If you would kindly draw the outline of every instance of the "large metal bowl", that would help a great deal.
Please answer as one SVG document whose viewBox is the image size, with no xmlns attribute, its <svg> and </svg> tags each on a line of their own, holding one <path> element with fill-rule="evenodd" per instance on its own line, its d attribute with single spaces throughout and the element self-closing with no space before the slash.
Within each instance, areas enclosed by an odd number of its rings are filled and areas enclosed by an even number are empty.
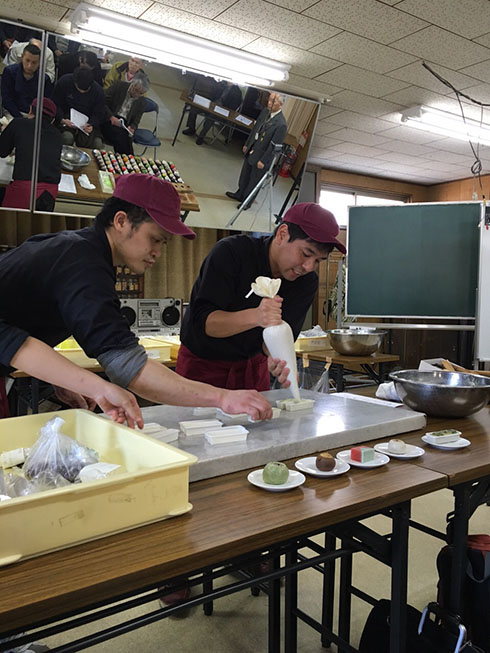
<svg viewBox="0 0 490 653">
<path fill-rule="evenodd" d="M 388 332 L 367 328 L 345 328 L 341 329 L 336 329 L 327 331 L 331 345 L 335 351 L 343 355 L 356 356 L 363 356 L 370 355 L 379 350 L 382 344 L 383 336 Z"/>
<path fill-rule="evenodd" d="M 394 382 L 397 393 L 406 405 L 415 410 L 426 413 L 428 415 L 442 417 L 462 417 L 475 413 L 488 403 L 490 396 L 490 378 L 473 374 L 445 371 L 428 371 L 404 370 L 390 373 L 390 376 Z"/>
<path fill-rule="evenodd" d="M 61 155 L 61 167 L 66 170 L 74 172 L 80 170 L 90 162 L 90 156 L 85 152 L 77 148 L 71 146 L 63 145 Z"/>
</svg>

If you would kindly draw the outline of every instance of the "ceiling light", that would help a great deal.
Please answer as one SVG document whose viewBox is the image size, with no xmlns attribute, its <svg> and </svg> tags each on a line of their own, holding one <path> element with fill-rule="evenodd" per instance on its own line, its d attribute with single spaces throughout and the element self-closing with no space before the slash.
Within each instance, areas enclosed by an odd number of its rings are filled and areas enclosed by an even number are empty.
<svg viewBox="0 0 490 653">
<path fill-rule="evenodd" d="M 484 145 L 490 145 L 490 125 L 466 118 L 464 121 L 462 116 L 431 107 L 427 106 L 416 106 L 402 112 L 401 121 L 411 127 L 437 134 L 465 141 L 470 141 L 474 143 L 480 143 Z"/>
<path fill-rule="evenodd" d="M 72 31 L 84 42 L 110 49 L 126 52 L 150 60 L 180 68 L 214 76 L 222 79 L 259 86 L 270 86 L 277 82 L 287 80 L 290 65 L 262 57 L 224 45 L 146 22 L 82 2 L 73 12 L 71 18 Z"/>
</svg>

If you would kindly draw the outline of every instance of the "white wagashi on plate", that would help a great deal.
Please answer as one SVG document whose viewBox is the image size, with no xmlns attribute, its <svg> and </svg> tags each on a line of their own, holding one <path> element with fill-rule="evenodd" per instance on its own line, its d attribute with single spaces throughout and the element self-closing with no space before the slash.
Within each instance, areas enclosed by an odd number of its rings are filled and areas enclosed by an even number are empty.
<svg viewBox="0 0 490 653">
<path fill-rule="evenodd" d="M 400 454 L 401 454 L 405 453 L 407 449 L 407 445 L 406 444 L 403 440 L 397 439 L 391 439 L 388 443 L 388 450 L 393 453 Z"/>
</svg>

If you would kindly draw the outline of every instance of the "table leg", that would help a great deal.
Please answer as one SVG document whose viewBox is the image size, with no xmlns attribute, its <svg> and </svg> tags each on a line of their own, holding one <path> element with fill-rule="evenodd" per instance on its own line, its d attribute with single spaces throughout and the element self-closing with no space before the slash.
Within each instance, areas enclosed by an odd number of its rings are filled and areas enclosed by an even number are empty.
<svg viewBox="0 0 490 653">
<path fill-rule="evenodd" d="M 346 642 L 350 643 L 351 600 L 352 594 L 351 592 L 352 580 L 352 555 L 347 555 L 341 558 L 340 584 L 339 593 L 339 637 Z M 348 542 L 341 540 L 341 548 L 348 548 Z"/>
<path fill-rule="evenodd" d="M 343 392 L 345 387 L 344 380 L 344 368 L 342 364 L 337 363 L 333 365 L 333 374 L 336 388 L 336 392 Z"/>
<path fill-rule="evenodd" d="M 213 591 L 213 583 L 212 574 L 204 574 L 203 587 L 203 594 L 207 594 Z M 203 603 L 203 611 L 206 616 L 212 615 L 213 611 L 213 601 Z"/>
<path fill-rule="evenodd" d="M 466 555 L 468 528 L 468 524 L 470 516 L 470 500 L 471 484 L 465 484 L 453 488 L 455 500 L 455 505 L 454 516 L 452 520 L 452 532 L 449 543 L 453 545 L 453 555 L 451 567 L 451 578 L 449 610 L 455 614 L 460 614 L 461 606 L 461 595 L 464 576 L 466 572 L 466 566 L 464 563 Z"/>
<path fill-rule="evenodd" d="M 324 563 L 323 588 L 322 617 L 322 625 L 332 631 L 333 627 L 334 594 L 335 574 L 335 560 L 333 559 Z M 336 537 L 328 533 L 325 533 L 325 550 L 330 551 L 334 551 L 336 547 Z M 329 648 L 331 641 L 324 635 L 322 635 L 321 640 L 323 648 Z"/>
<path fill-rule="evenodd" d="M 171 145 L 174 146 L 183 121 L 184 116 L 187 110 L 188 105 L 184 103 L 184 105 L 180 119 Z"/>
<path fill-rule="evenodd" d="M 268 638 L 269 640 L 268 653 L 279 653 L 280 649 L 280 630 L 281 626 L 280 613 L 280 577 L 269 581 L 268 620 Z M 280 556 L 274 556 L 270 562 L 270 568 L 274 571 L 280 568 Z"/>
<path fill-rule="evenodd" d="M 410 503 L 406 502 L 392 508 L 392 529 L 391 552 L 392 576 L 391 580 L 390 643 L 390 653 L 405 653 L 406 647 L 406 614 L 407 592 L 408 546 L 409 519 L 410 515 Z"/>
<path fill-rule="evenodd" d="M 284 649 L 285 653 L 296 653 L 297 649 L 297 617 L 294 611 L 297 609 L 298 589 L 298 573 L 287 574 L 285 584 L 285 609 L 284 613 L 285 617 Z M 294 565 L 297 561 L 297 550 L 286 553 L 286 568 Z"/>
</svg>

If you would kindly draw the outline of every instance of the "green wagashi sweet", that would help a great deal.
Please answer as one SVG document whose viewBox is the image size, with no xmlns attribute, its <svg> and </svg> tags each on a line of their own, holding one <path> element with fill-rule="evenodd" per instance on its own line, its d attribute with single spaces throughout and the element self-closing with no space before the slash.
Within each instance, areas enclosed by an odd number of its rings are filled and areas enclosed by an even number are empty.
<svg viewBox="0 0 490 653">
<path fill-rule="evenodd" d="M 289 470 L 285 464 L 280 462 L 270 462 L 264 467 L 262 475 L 264 483 L 275 485 L 281 485 L 286 483 L 288 479 L 289 475 Z"/>
</svg>

